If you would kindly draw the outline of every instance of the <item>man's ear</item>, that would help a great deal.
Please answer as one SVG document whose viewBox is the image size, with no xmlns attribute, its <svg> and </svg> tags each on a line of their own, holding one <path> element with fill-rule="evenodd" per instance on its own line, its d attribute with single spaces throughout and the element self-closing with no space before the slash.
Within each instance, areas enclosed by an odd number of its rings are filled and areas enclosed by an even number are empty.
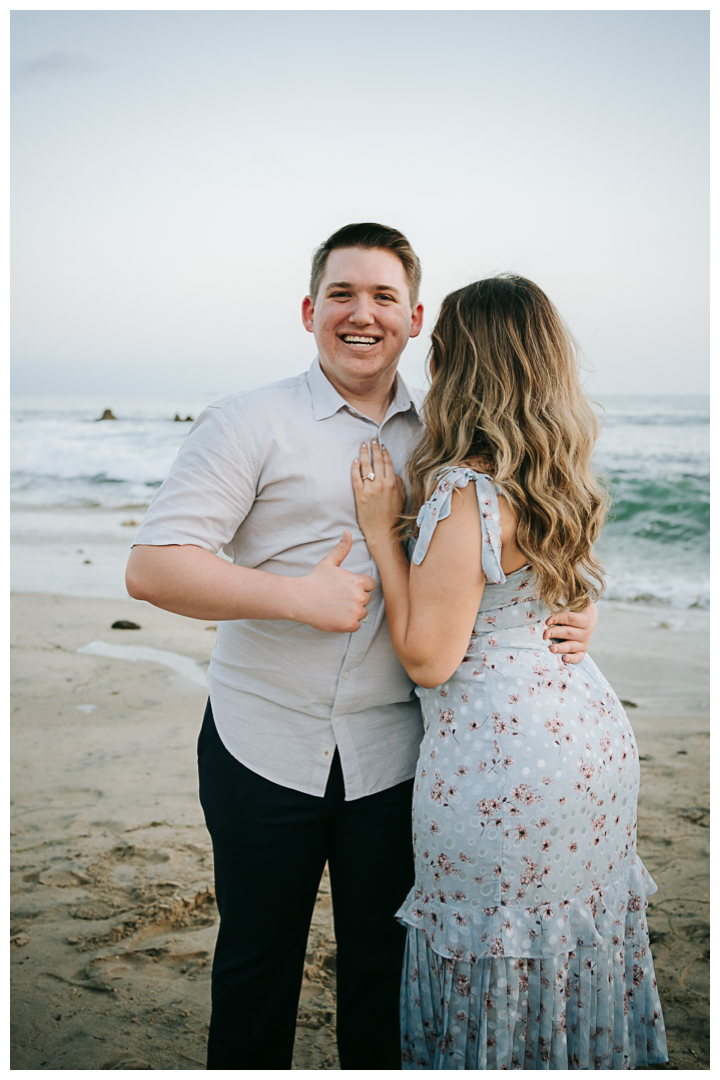
<svg viewBox="0 0 720 1080">
<path fill-rule="evenodd" d="M 314 321 L 314 304 L 312 298 L 308 295 L 302 300 L 302 319 L 305 329 L 309 332 L 313 333 Z"/>
<path fill-rule="evenodd" d="M 422 329 L 423 324 L 424 308 L 422 304 L 418 303 L 412 312 L 411 321 L 411 327 L 409 337 L 412 338 L 418 336 Z"/>
</svg>

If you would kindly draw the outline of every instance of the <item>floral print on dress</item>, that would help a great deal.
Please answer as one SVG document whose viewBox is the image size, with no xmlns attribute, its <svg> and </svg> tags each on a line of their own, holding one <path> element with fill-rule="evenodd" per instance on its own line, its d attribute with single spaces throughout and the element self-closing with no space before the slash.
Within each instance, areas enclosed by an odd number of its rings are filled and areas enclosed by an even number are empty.
<svg viewBox="0 0 720 1080">
<path fill-rule="evenodd" d="M 621 1069 L 667 1061 L 664 1028 L 648 940 L 645 899 L 657 889 L 635 851 L 639 763 L 633 732 L 617 697 L 592 660 L 567 666 L 542 637 L 547 611 L 535 596 L 535 579 L 528 567 L 505 577 L 500 566 L 501 535 L 496 486 L 490 478 L 465 468 L 445 472 L 431 500 L 421 509 L 413 562 L 422 563 L 437 522 L 449 515 L 453 488 L 475 483 L 481 512 L 483 569 L 488 580 L 465 657 L 450 681 L 434 689 L 418 688 L 426 729 L 417 770 L 413 812 L 416 882 L 398 916 L 408 929 L 401 1004 L 404 1069 Z"/>
</svg>

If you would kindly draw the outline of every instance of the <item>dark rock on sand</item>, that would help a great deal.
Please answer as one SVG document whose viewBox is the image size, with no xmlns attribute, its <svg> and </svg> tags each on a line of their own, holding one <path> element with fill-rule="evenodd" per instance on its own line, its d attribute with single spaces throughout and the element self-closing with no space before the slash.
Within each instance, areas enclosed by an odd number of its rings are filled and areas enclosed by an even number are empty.
<svg viewBox="0 0 720 1080">
<path fill-rule="evenodd" d="M 174 417 L 174 422 L 194 422 L 194 418 L 189 415 L 184 418 L 184 421 L 181 416 L 176 413 Z"/>
<path fill-rule="evenodd" d="M 137 630 L 141 629 L 140 625 L 134 622 L 127 620 L 116 620 L 111 626 L 112 629 L 132 630 Z"/>
<path fill-rule="evenodd" d="M 113 413 L 111 409 L 105 409 L 102 415 L 98 420 L 100 421 L 105 420 L 116 420 L 118 419 Z"/>
</svg>

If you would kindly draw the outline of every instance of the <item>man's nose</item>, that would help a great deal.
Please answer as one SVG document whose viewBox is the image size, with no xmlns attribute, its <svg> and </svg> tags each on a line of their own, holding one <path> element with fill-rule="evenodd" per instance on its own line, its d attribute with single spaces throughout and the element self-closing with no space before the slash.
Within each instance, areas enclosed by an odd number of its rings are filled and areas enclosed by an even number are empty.
<svg viewBox="0 0 720 1080">
<path fill-rule="evenodd" d="M 374 320 L 371 304 L 366 298 L 357 297 L 349 318 L 352 323 L 363 326 L 371 324 Z"/>
</svg>

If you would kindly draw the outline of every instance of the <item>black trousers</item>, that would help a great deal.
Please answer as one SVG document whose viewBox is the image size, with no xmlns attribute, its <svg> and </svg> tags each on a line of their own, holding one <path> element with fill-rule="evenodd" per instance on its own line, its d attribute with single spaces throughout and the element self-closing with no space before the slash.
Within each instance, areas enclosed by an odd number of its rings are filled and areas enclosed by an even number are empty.
<svg viewBox="0 0 720 1080">
<path fill-rule="evenodd" d="M 198 743 L 200 798 L 214 849 L 216 896 L 221 919 L 212 970 L 212 1005 L 207 1069 L 290 1069 L 306 945 L 316 895 L 325 863 L 329 863 L 337 952 L 337 1037 L 341 1069 L 400 1069 L 399 993 L 405 931 L 393 917 L 414 881 L 411 834 L 412 780 L 361 799 L 346 801 L 340 760 L 336 751 L 324 797 L 313 796 L 270 782 L 245 767 L 227 751 L 217 734 L 209 701 Z"/>
</svg>

